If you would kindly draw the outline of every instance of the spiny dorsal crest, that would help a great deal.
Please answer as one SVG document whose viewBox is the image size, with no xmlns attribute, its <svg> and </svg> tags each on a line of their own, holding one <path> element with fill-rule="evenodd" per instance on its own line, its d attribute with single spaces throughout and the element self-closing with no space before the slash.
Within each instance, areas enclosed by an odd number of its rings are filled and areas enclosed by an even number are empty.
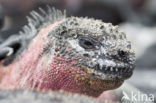
<svg viewBox="0 0 156 103">
<path fill-rule="evenodd" d="M 32 37 L 36 35 L 40 29 L 40 28 L 44 28 L 43 27 L 53 23 L 56 21 L 58 21 L 66 18 L 66 13 L 65 9 L 62 13 L 61 11 L 56 9 L 53 6 L 53 8 L 48 5 L 47 4 L 47 9 L 46 11 L 41 8 L 39 8 L 39 12 L 41 13 L 39 13 L 35 11 L 33 11 L 30 13 L 31 17 L 29 16 L 27 16 L 28 24 L 23 27 L 23 31 L 24 32 L 20 31 L 20 34 L 25 35 L 27 37 L 28 35 L 32 36 Z"/>
</svg>

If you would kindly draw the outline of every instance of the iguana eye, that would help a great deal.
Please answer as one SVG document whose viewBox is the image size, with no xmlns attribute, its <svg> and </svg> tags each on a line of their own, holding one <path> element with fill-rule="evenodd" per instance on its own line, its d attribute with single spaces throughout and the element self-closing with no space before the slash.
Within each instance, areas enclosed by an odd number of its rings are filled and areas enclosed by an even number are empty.
<svg viewBox="0 0 156 103">
<path fill-rule="evenodd" d="M 95 49 L 96 43 L 96 42 L 93 38 L 81 36 L 77 39 L 79 39 L 79 45 L 85 49 Z"/>
</svg>

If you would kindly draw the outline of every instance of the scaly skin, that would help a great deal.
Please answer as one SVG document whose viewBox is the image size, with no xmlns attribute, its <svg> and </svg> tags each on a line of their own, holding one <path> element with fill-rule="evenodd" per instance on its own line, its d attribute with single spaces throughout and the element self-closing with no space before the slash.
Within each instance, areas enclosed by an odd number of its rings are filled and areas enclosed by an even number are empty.
<svg viewBox="0 0 156 103">
<path fill-rule="evenodd" d="M 130 77 L 134 68 L 135 58 L 134 52 L 132 51 L 130 42 L 126 38 L 125 34 L 119 31 L 117 26 L 114 26 L 108 23 L 101 22 L 103 21 L 86 18 L 71 17 L 67 17 L 59 11 L 48 7 L 48 11 L 46 12 L 41 9 L 42 14 L 41 15 L 33 11 L 31 14 L 34 19 L 28 18 L 28 26 L 24 26 L 24 31 L 20 36 L 15 39 L 4 42 L 0 47 L 1 51 L 0 56 L 6 58 L 1 60 L 0 71 L 1 75 L 0 82 L 1 80 L 0 87 L 2 89 L 14 89 L 21 88 L 43 90 L 60 90 L 60 89 L 71 92 L 84 94 L 92 96 L 99 96 L 103 91 L 117 88 L 122 84 L 124 80 Z M 15 47 L 16 47 L 18 43 L 23 46 L 16 52 Z M 9 48 L 13 50 L 9 50 Z"/>
</svg>

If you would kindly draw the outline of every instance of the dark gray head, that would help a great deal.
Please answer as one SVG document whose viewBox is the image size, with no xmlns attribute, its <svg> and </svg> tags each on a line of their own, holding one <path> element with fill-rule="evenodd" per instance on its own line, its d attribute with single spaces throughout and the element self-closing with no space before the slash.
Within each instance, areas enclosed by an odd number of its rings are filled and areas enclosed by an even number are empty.
<svg viewBox="0 0 156 103">
<path fill-rule="evenodd" d="M 61 49 L 59 49 L 60 51 L 66 48 L 63 47 L 68 47 L 69 53 L 64 54 L 64 57 L 75 58 L 79 58 L 78 61 L 78 66 L 80 66 L 82 70 L 87 71 L 92 73 L 93 77 L 98 78 L 105 80 L 114 80 L 118 79 L 120 80 L 124 80 L 130 77 L 132 74 L 134 67 L 135 59 L 135 55 L 131 47 L 131 43 L 127 40 L 126 35 L 122 32 L 120 32 L 118 26 L 113 26 L 113 25 L 109 23 L 105 23 L 101 22 L 103 21 L 86 18 L 69 17 L 71 18 L 66 18 L 66 20 L 61 23 L 56 30 L 55 29 L 56 34 L 54 34 L 57 39 L 57 44 L 61 44 L 62 46 L 58 47 Z"/>
</svg>

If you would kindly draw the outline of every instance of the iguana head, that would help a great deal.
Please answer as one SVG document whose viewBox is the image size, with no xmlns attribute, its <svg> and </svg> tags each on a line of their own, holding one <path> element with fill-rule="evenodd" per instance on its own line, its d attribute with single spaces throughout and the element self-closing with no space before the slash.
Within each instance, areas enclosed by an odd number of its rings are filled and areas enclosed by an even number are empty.
<svg viewBox="0 0 156 103">
<path fill-rule="evenodd" d="M 119 87 L 123 82 L 123 81 L 131 76 L 134 68 L 135 56 L 133 51 L 132 51 L 130 42 L 126 39 L 126 35 L 122 32 L 120 32 L 117 26 L 114 26 L 108 23 L 103 23 L 102 21 L 93 19 L 86 18 L 70 17 L 69 17 L 56 26 L 56 28 L 51 30 L 48 35 L 51 40 L 54 40 L 49 44 L 53 44 L 53 49 L 56 58 L 64 58 L 68 61 L 73 62 L 71 61 L 75 61 L 77 62 L 70 66 L 75 69 L 75 66 L 78 67 L 79 71 L 83 72 L 77 77 L 79 78 L 83 78 L 84 80 L 88 80 L 88 82 L 86 82 L 91 88 L 93 91 L 92 83 L 93 83 L 95 88 L 97 85 L 97 87 L 95 91 L 98 90 L 97 88 L 102 91 L 104 90 L 113 89 Z M 58 64 L 62 64 L 60 62 L 60 60 Z M 51 39 L 54 38 L 56 39 Z"/>
<path fill-rule="evenodd" d="M 86 73 L 87 74 L 82 76 L 86 79 L 88 75 L 92 82 L 92 80 L 99 80 L 103 82 L 106 86 L 105 89 L 112 89 L 117 87 L 123 83 L 123 81 L 131 76 L 134 68 L 135 56 L 130 43 L 126 38 L 126 35 L 122 32 L 119 31 L 118 26 L 114 26 L 109 23 L 105 23 L 101 22 L 103 21 L 86 18 L 85 18 L 72 17 L 68 18 L 57 27 L 54 29 L 49 33 L 50 37 L 56 37 L 55 44 L 54 48 L 56 53 L 59 54 L 58 57 L 62 57 L 67 59 L 70 60 L 75 60 L 78 62 L 73 66 L 78 66 L 80 70 Z"/>
<path fill-rule="evenodd" d="M 113 26 L 112 24 L 108 23 L 104 23 L 101 21 L 92 19 L 84 18 L 70 17 L 72 18 L 67 18 L 65 22 L 61 23 L 55 30 L 56 31 L 51 31 L 54 32 L 58 33 L 54 36 L 57 38 L 55 48 L 58 54 L 62 55 L 63 57 L 73 59 L 77 59 L 78 61 L 77 65 L 79 66 L 81 70 L 87 72 L 91 73 L 92 78 L 97 78 L 103 80 L 113 81 L 118 80 L 124 80 L 128 78 L 132 75 L 133 69 L 134 69 L 135 55 L 132 49 L 131 48 L 131 43 L 126 39 L 126 35 L 122 32 L 119 31 L 118 26 Z M 68 49 L 68 52 L 65 50 Z"/>
<path fill-rule="evenodd" d="M 11 82 L 10 84 L 14 84 L 14 86 L 21 87 L 26 87 L 44 89 L 51 89 L 55 90 L 62 89 L 69 91 L 81 93 L 94 96 L 97 96 L 105 90 L 113 89 L 118 87 L 122 84 L 124 80 L 130 77 L 134 68 L 134 64 L 135 60 L 134 52 L 132 51 L 130 42 L 126 38 L 125 34 L 119 31 L 118 27 L 112 25 L 108 23 L 103 23 L 102 21 L 93 19 L 86 18 L 70 17 L 65 17 L 61 12 L 54 9 L 52 10 L 49 6 L 47 12 L 41 9 L 42 15 L 41 15 L 36 12 L 32 12 L 33 19 L 28 18 L 29 23 L 28 26 L 25 26 L 23 35 L 28 35 L 25 38 L 29 37 L 29 33 L 33 38 L 32 34 L 36 35 L 32 40 L 28 40 L 29 44 L 23 52 L 20 60 L 16 59 L 14 64 L 9 67 L 14 68 L 8 76 L 6 79 L 8 80 L 7 82 L 4 81 L 3 85 L 8 85 L 9 81 L 9 77 Z M 16 73 L 20 71 L 19 75 Z M 13 76 L 11 78 L 10 74 Z M 11 79 L 15 78 L 14 80 Z"/>
</svg>

